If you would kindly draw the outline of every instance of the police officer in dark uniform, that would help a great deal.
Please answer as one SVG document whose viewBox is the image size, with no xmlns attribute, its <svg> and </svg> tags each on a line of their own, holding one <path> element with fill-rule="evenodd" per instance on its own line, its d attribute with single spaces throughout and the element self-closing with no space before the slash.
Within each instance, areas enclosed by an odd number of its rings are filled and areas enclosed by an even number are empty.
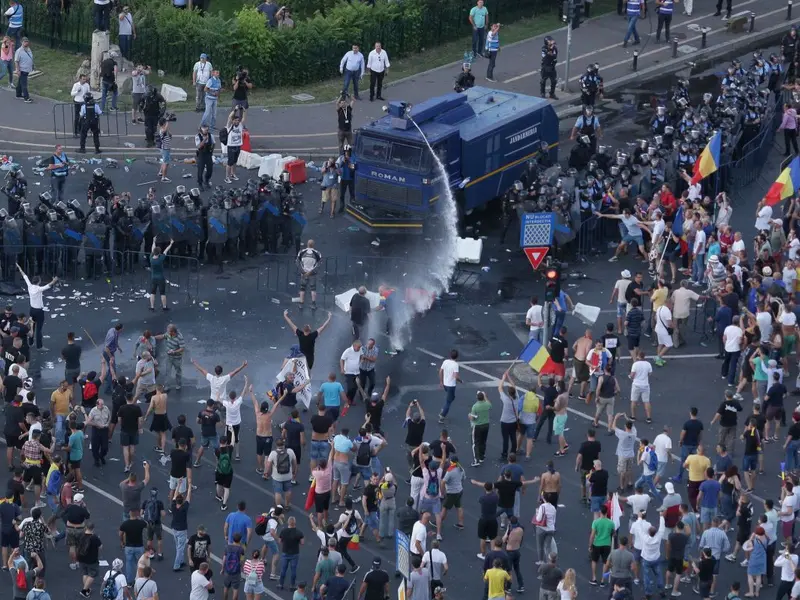
<svg viewBox="0 0 800 600">
<path fill-rule="evenodd" d="M 197 172 L 197 178 L 198 186 L 201 191 L 211 187 L 211 179 L 213 171 L 213 156 L 215 141 L 213 134 L 206 123 L 201 123 L 200 128 L 195 137 Z"/>
<path fill-rule="evenodd" d="M 654 135 L 659 135 L 664 136 L 666 128 L 670 123 L 665 106 L 657 106 L 655 115 L 651 121 L 651 129 Z"/>
<path fill-rule="evenodd" d="M 86 262 L 87 278 L 97 278 L 103 271 L 104 254 L 108 247 L 108 236 L 111 223 L 103 203 L 98 202 L 94 210 L 89 214 L 85 226 L 85 258 Z"/>
<path fill-rule="evenodd" d="M 550 93 L 549 95 L 551 99 L 558 99 L 555 94 L 555 90 L 557 81 L 557 72 L 556 67 L 558 59 L 558 50 L 555 40 L 550 36 L 546 36 L 542 47 L 541 56 L 541 72 L 540 95 L 545 98 L 546 82 L 550 80 Z"/>
<path fill-rule="evenodd" d="M 8 213 L 15 216 L 20 210 L 21 202 L 25 200 L 28 184 L 21 169 L 18 165 L 14 165 L 7 173 L 5 177 L 5 184 L 2 190 L 8 199 Z"/>
<path fill-rule="evenodd" d="M 520 201 L 520 195 L 525 189 L 522 181 L 515 181 L 509 190 L 504 194 L 502 202 L 502 209 L 503 229 L 500 238 L 500 243 L 504 244 L 506 235 L 514 223 L 519 223 L 519 217 L 517 211 Z"/>
<path fill-rule="evenodd" d="M 581 76 L 579 81 L 581 88 L 581 101 L 584 106 L 594 106 L 596 98 L 599 94 L 602 98 L 603 92 L 603 80 L 599 73 L 599 65 L 595 63 L 589 65 L 586 72 Z"/>
<path fill-rule="evenodd" d="M 102 199 L 103 207 L 108 209 L 107 200 L 116 196 L 113 184 L 109 178 L 105 176 L 103 169 L 98 167 L 93 172 L 92 179 L 88 185 L 87 194 L 88 205 L 93 208 L 98 200 Z"/>
<path fill-rule="evenodd" d="M 102 111 L 91 93 L 87 93 L 84 97 L 84 102 L 80 109 L 81 125 L 80 144 L 79 153 L 86 153 L 85 147 L 87 135 L 91 130 L 96 154 L 101 153 L 99 137 L 100 137 L 99 121 Z"/>
<path fill-rule="evenodd" d="M 789 32 L 781 39 L 781 53 L 787 69 L 787 77 L 791 79 L 795 76 L 795 63 L 797 59 L 798 48 L 800 48 L 800 36 L 798 36 L 797 28 L 793 25 Z"/>
<path fill-rule="evenodd" d="M 166 108 L 166 101 L 155 87 L 150 86 L 146 95 L 142 102 L 141 112 L 144 116 L 144 121 L 146 144 L 147 149 L 155 146 L 155 134 L 158 124 L 159 119 Z"/>
<path fill-rule="evenodd" d="M 460 93 L 465 91 L 470 88 L 474 87 L 475 82 L 475 78 L 471 71 L 471 63 L 465 61 L 462 65 L 462 70 L 456 79 L 454 86 L 454 91 Z"/>
<path fill-rule="evenodd" d="M 45 251 L 44 222 L 44 214 L 47 210 L 46 206 L 40 203 L 35 211 L 28 202 L 23 202 L 20 216 L 24 225 L 25 257 L 25 268 L 26 272 L 38 275 L 42 273 L 45 267 L 44 261 Z"/>
<path fill-rule="evenodd" d="M 592 105 L 585 105 L 583 108 L 583 114 L 578 117 L 570 135 L 570 139 L 574 140 L 579 136 L 589 136 L 590 156 L 596 153 L 597 141 L 602 135 L 599 119 L 593 113 L 593 109 Z"/>
</svg>

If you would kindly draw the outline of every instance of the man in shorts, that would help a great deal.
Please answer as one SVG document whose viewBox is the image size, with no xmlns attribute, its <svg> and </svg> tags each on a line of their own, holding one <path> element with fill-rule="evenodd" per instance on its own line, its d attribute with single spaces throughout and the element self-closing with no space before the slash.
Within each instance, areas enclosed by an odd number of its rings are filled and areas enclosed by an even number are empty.
<svg viewBox="0 0 800 600">
<path fill-rule="evenodd" d="M 599 427 L 599 418 L 605 410 L 608 427 L 608 434 L 613 436 L 613 431 L 611 424 L 613 418 L 615 406 L 615 401 L 620 393 L 620 389 L 619 384 L 616 378 L 612 373 L 612 364 L 608 363 L 598 381 L 596 396 L 596 407 L 593 425 L 595 428 Z"/>
<path fill-rule="evenodd" d="M 221 421 L 220 415 L 216 409 L 216 402 L 212 399 L 208 399 L 204 410 L 199 413 L 197 418 L 197 422 L 201 427 L 201 442 L 193 467 L 200 467 L 200 462 L 205 450 L 210 448 L 212 452 L 216 451 L 219 447 L 219 438 L 217 430 L 217 426 Z"/>
<path fill-rule="evenodd" d="M 648 257 L 646 253 L 642 230 L 642 224 L 637 217 L 633 216 L 629 208 L 625 206 L 621 215 L 595 213 L 595 215 L 601 218 L 607 218 L 621 221 L 620 231 L 622 234 L 622 241 L 618 246 L 614 255 L 608 262 L 614 262 L 618 261 L 621 254 L 626 253 L 630 245 L 635 245 L 639 254 L 647 261 Z"/>
<path fill-rule="evenodd" d="M 625 317 L 627 346 L 633 360 L 639 350 L 642 331 L 642 325 L 645 319 L 644 314 L 640 307 L 640 302 L 638 298 L 631 298 L 630 307 Z"/>
<path fill-rule="evenodd" d="M 579 399 L 586 401 L 586 388 L 590 378 L 590 371 L 589 366 L 586 361 L 588 354 L 592 349 L 593 345 L 591 329 L 587 329 L 582 337 L 576 340 L 573 346 L 573 373 L 568 386 L 568 390 L 572 391 L 572 387 L 576 381 L 580 384 Z"/>
<path fill-rule="evenodd" d="M 445 497 L 443 505 L 442 518 L 443 522 L 445 518 L 448 510 L 455 509 L 457 514 L 457 522 L 454 526 L 460 530 L 464 530 L 464 510 L 462 507 L 463 483 L 466 477 L 464 470 L 458 462 L 458 457 L 454 454 L 450 454 L 442 481 L 444 489 Z"/>
<path fill-rule="evenodd" d="M 619 487 L 624 490 L 629 486 L 633 484 L 633 472 L 635 464 L 635 460 L 637 439 L 637 432 L 632 421 L 626 419 L 624 430 L 617 428 L 617 422 L 620 417 L 625 417 L 624 413 L 617 413 L 612 422 L 612 428 L 615 432 L 618 441 L 617 445 L 616 454 L 618 461 L 617 467 L 619 479 Z"/>
<path fill-rule="evenodd" d="M 273 483 L 273 491 L 275 495 L 275 503 L 280 505 L 289 506 L 291 503 L 292 489 L 292 481 L 296 479 L 296 475 L 298 468 L 298 464 L 296 456 L 292 449 L 287 447 L 284 439 L 278 439 L 275 443 L 275 449 L 268 456 L 264 469 L 264 479 L 271 478 Z"/>
</svg>

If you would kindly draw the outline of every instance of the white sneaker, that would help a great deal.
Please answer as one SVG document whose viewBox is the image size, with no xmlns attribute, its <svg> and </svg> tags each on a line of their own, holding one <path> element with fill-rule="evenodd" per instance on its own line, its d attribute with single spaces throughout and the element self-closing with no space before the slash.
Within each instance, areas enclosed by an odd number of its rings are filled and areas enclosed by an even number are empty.
<svg viewBox="0 0 800 600">
<path fill-rule="evenodd" d="M 633 582 L 635 585 L 639 585 L 640 581 L 639 579 L 634 579 Z"/>
<path fill-rule="evenodd" d="M 744 559 L 740 564 L 740 566 L 745 567 L 748 565 L 748 559 Z"/>
<path fill-rule="evenodd" d="M 617 256 L 613 256 L 607 261 L 613 263 L 618 261 L 618 257 Z"/>
<path fill-rule="evenodd" d="M 672 597 L 679 597 L 682 595 L 680 591 L 674 591 L 669 595 Z"/>
<path fill-rule="evenodd" d="M 231 175 L 231 179 L 235 181 L 238 181 L 239 180 L 238 175 L 237 177 L 234 173 L 234 175 Z"/>
<path fill-rule="evenodd" d="M 227 177 L 224 180 L 225 183 L 227 184 L 231 184 L 232 182 L 231 178 Z"/>
<path fill-rule="evenodd" d="M 485 560 L 485 555 L 481 553 L 478 553 L 477 556 L 480 560 Z"/>
</svg>

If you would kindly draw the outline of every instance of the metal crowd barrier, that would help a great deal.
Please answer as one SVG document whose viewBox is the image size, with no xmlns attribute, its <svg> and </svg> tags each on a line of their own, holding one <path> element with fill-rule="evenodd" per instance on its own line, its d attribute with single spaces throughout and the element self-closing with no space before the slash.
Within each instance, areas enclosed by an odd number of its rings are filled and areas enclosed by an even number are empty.
<svg viewBox="0 0 800 600">
<path fill-rule="evenodd" d="M 174 255 L 168 255 L 164 265 L 164 273 L 167 284 L 166 291 L 168 296 L 177 292 L 185 295 L 190 303 L 199 298 L 200 264 L 198 258 Z M 151 277 L 149 269 L 150 252 L 128 250 L 121 252 L 120 275 L 123 285 L 137 292 L 144 290 L 149 293 L 151 289 Z"/>
<path fill-rule="evenodd" d="M 110 111 L 111 99 L 110 93 L 107 98 L 106 109 L 99 118 L 100 138 L 117 138 L 117 142 L 128 134 L 128 118 L 130 107 L 127 103 L 122 101 L 121 95 L 118 99 L 118 111 Z M 60 103 L 53 106 L 54 135 L 56 140 L 68 140 L 77 137 L 74 133 L 74 115 L 75 107 L 74 103 Z M 92 135 L 90 131 L 87 136 L 87 147 L 92 148 Z M 96 103 L 100 104 L 99 98 Z"/>
</svg>

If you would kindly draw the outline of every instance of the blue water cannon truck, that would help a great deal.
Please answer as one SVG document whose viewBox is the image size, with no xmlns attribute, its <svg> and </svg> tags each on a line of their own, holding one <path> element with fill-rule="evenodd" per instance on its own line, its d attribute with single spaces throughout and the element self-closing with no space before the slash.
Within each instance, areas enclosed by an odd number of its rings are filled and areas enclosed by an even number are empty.
<svg viewBox="0 0 800 600">
<path fill-rule="evenodd" d="M 550 103 L 543 99 L 484 87 L 473 87 L 461 93 L 451 93 L 413 105 L 398 101 L 389 102 L 385 116 L 357 130 L 354 143 L 355 174 L 355 202 L 347 206 L 347 216 L 363 229 L 373 233 L 422 233 L 423 227 L 435 217 L 444 201 L 442 179 L 431 150 L 438 156 L 447 174 L 460 219 L 505 193 L 527 168 L 528 162 L 548 152 L 553 163 L 557 160 L 559 121 Z"/>
</svg>

